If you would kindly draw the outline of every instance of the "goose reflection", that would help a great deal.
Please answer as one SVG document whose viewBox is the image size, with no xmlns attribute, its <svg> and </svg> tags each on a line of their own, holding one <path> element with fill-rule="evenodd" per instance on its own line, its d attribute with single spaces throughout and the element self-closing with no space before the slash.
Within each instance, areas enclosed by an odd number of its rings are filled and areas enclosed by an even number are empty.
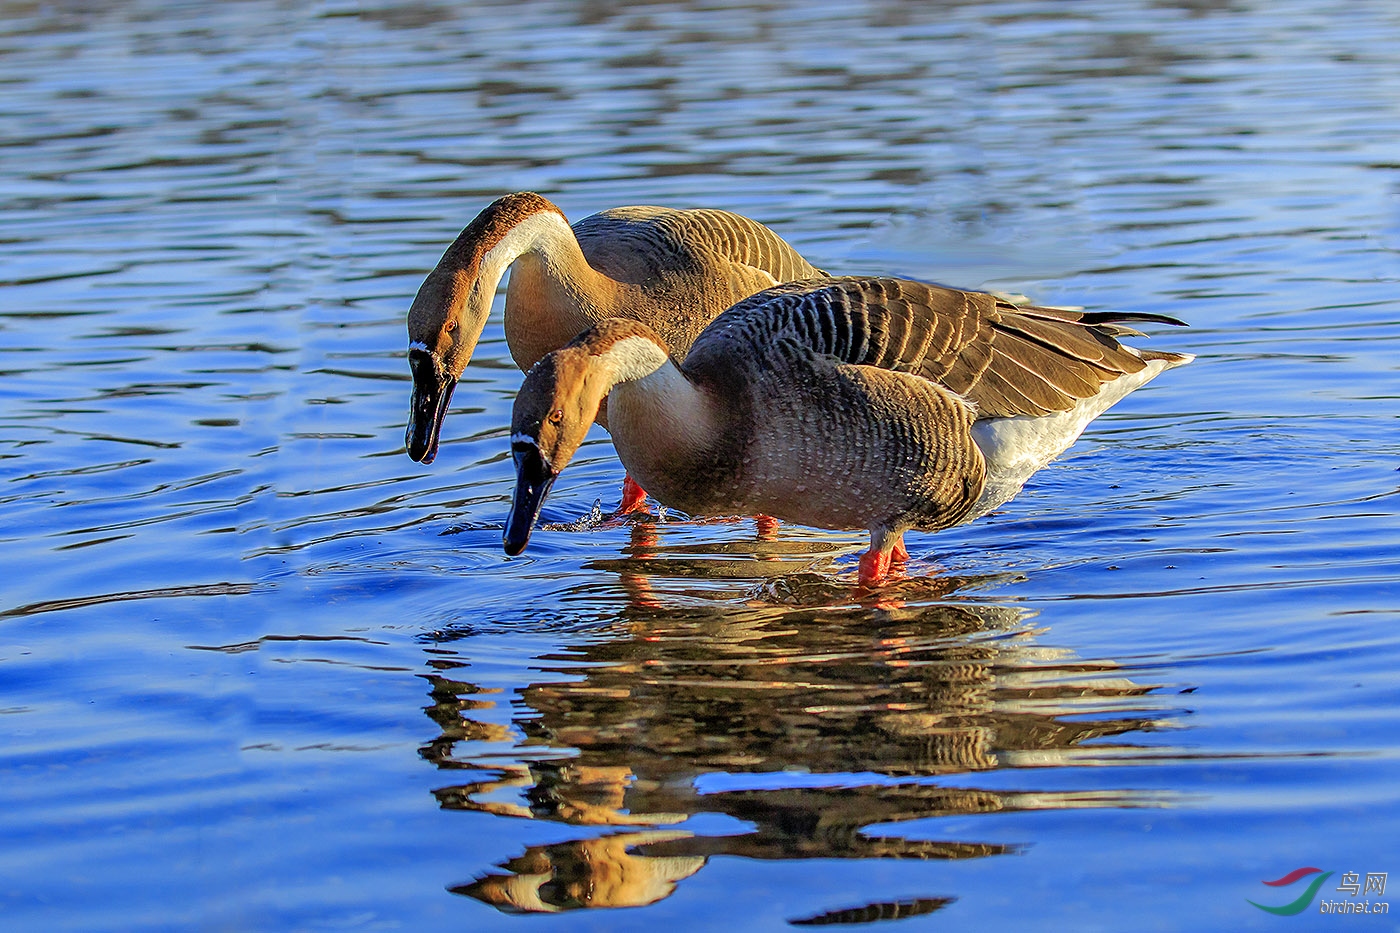
<svg viewBox="0 0 1400 933">
<path fill-rule="evenodd" d="M 660 900 L 717 854 L 762 859 L 965 859 L 1017 853 L 1014 843 L 905 838 L 890 827 L 947 816 L 1065 808 L 1159 806 L 1163 797 L 1127 789 L 1086 792 L 1002 790 L 946 785 L 946 776 L 1011 767 L 1106 764 L 1164 751 L 1128 740 L 1168 725 L 1176 712 L 1154 694 L 1158 686 L 1134 682 L 1112 662 L 1089 662 L 1037 644 L 1029 613 L 1013 607 L 944 600 L 894 607 L 765 604 L 752 600 L 678 606 L 629 560 L 619 581 L 630 598 L 615 639 L 586 641 L 545 663 L 546 678 L 524 688 L 513 753 L 500 754 L 510 730 L 472 719 L 473 710 L 498 701 L 464 679 L 468 664 L 435 658 L 430 715 L 442 731 L 421 753 L 445 771 L 470 771 L 473 779 L 435 790 L 441 806 L 592 828 L 573 841 L 535 847 L 453 890 L 506 910 L 529 912 L 644 905 Z M 705 573 L 715 554 L 671 556 L 672 574 Z M 864 917 L 907 916 L 912 907 L 891 902 L 851 908 Z M 920 912 L 946 904 L 944 897 L 919 900 Z M 942 579 L 948 591 L 979 581 Z M 652 569 L 668 562 L 662 551 L 651 550 Z"/>
</svg>

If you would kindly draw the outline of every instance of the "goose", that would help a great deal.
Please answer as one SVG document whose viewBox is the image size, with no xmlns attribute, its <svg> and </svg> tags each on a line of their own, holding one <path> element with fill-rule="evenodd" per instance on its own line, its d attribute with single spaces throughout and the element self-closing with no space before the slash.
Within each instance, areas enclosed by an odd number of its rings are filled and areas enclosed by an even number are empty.
<svg viewBox="0 0 1400 933">
<path fill-rule="evenodd" d="M 569 463 L 602 404 L 621 463 L 659 502 L 697 517 L 760 513 L 798 524 L 840 530 L 870 530 L 870 546 L 859 561 L 858 583 L 873 586 L 885 580 L 892 562 L 908 558 L 902 537 L 908 529 L 936 531 L 976 518 L 1012 498 L 1030 476 L 1069 446 L 1096 416 L 1161 372 L 1194 359 L 1188 354 L 1141 350 L 1119 343 L 1118 336 L 1143 335 L 1125 322 L 1183 323 L 1166 315 L 1020 307 L 992 295 L 888 277 L 844 277 L 778 285 L 736 304 L 706 327 L 679 362 L 656 331 L 635 320 L 605 319 L 531 367 L 513 405 L 511 446 L 517 477 L 503 542 L 507 555 L 520 554 L 555 478 Z"/>
<path fill-rule="evenodd" d="M 611 208 L 569 225 L 561 209 L 537 193 L 521 192 L 499 198 L 483 210 L 456 238 L 420 287 L 406 317 L 413 390 L 405 443 L 409 457 L 425 464 L 435 460 L 444 419 L 454 389 L 481 336 L 500 280 L 510 268 L 504 315 L 505 334 L 512 358 L 523 371 L 595 323 L 614 316 L 642 321 L 661 336 L 673 352 L 682 357 L 710 320 L 740 300 L 777 283 L 823 275 L 765 225 L 728 211 L 637 206 Z M 625 483 L 621 513 L 639 507 L 646 494 L 629 479 Z M 599 409 L 599 421 L 606 427 L 606 409 Z"/>
</svg>

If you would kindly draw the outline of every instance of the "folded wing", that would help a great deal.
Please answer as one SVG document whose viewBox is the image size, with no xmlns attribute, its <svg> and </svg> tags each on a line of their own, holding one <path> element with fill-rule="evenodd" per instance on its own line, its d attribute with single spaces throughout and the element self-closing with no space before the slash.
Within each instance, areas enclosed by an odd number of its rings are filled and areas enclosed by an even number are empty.
<svg viewBox="0 0 1400 933">
<path fill-rule="evenodd" d="M 714 321 L 691 350 L 691 356 L 759 359 L 766 353 L 811 353 L 847 363 L 916 374 L 958 393 L 976 405 L 979 418 L 1040 415 L 1072 409 L 1078 401 L 1095 395 L 1105 383 L 1144 368 L 1144 353 L 1120 344 L 1115 336 L 1135 332 L 1123 322 L 1182 323 L 1166 316 L 1017 306 L 995 296 L 902 279 L 878 277 L 844 277 L 779 285 L 744 300 Z"/>
</svg>

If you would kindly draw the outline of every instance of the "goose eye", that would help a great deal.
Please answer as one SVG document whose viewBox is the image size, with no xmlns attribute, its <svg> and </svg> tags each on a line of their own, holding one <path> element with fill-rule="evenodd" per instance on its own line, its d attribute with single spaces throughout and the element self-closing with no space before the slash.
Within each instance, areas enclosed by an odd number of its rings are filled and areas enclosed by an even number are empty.
<svg viewBox="0 0 1400 933">
<path fill-rule="evenodd" d="M 450 320 L 446 322 L 444 329 L 446 333 L 450 333 L 456 329 L 457 325 L 456 320 Z"/>
<path fill-rule="evenodd" d="M 550 412 L 548 416 L 548 421 L 553 424 L 558 424 L 562 422 L 564 413 L 560 407 Z"/>
</svg>

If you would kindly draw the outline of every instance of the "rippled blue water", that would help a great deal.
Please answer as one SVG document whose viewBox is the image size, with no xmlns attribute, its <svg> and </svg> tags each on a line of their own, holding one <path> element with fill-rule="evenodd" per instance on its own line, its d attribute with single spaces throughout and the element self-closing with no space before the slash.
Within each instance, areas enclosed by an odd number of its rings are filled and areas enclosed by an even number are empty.
<svg viewBox="0 0 1400 933">
<path fill-rule="evenodd" d="M 0 5 L 0 566 L 0 910 L 7 930 L 517 929 L 534 910 L 551 929 L 784 928 L 804 920 L 1019 929 L 1397 928 L 1395 917 L 1329 918 L 1320 903 L 1386 899 L 1335 890 L 1344 872 L 1396 874 L 1400 692 L 1400 13 L 1383 0 L 923 4 L 686 2 L 293 3 Z M 574 219 L 618 203 L 725 206 L 769 223 L 820 267 L 1019 291 L 1046 302 L 1167 313 L 1192 323 L 1149 344 L 1200 356 L 1123 402 L 995 516 L 909 542 L 916 576 L 875 601 L 852 592 L 859 536 L 790 528 L 763 544 L 750 523 L 541 531 L 524 559 L 503 558 L 509 404 L 518 382 L 495 317 L 456 398 L 437 463 L 417 466 L 401 448 L 409 389 L 402 316 L 418 283 L 456 232 L 494 196 L 523 188 L 547 193 Z M 545 518 L 566 524 L 615 499 L 622 471 L 601 431 L 558 484 Z M 1301 916 L 1262 913 L 1304 891 L 1260 884 L 1307 865 L 1335 873 Z"/>
</svg>

